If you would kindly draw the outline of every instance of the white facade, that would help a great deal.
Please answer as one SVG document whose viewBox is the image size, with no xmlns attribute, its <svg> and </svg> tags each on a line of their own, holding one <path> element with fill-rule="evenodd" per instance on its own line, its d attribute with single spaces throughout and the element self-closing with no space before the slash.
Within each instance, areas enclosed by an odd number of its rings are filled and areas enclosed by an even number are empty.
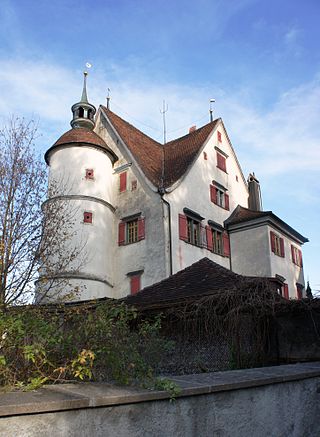
<svg viewBox="0 0 320 437">
<path fill-rule="evenodd" d="M 103 107 L 98 113 L 93 134 L 98 140 L 91 143 L 84 131 L 84 138 L 56 143 L 47 153 L 47 161 L 50 166 L 49 187 L 55 186 L 54 199 L 64 200 L 76 214 L 71 231 L 72 237 L 67 241 L 69 246 L 82 248 L 79 256 L 71 263 L 67 272 L 69 287 L 81 287 L 78 299 L 84 300 L 105 297 L 120 298 L 163 279 L 181 270 L 204 257 L 244 275 L 273 277 L 277 275 L 283 277 L 289 287 L 289 297 L 296 297 L 295 288 L 297 283 L 304 285 L 303 269 L 292 263 L 290 257 L 291 243 L 300 247 L 301 242 L 287 233 L 281 234 L 284 240 L 286 256 L 281 258 L 270 250 L 270 224 L 259 224 L 255 226 L 226 227 L 225 223 L 238 205 L 248 209 L 248 186 L 221 119 L 215 121 L 202 143 L 197 145 L 190 162 L 180 177 L 166 187 L 159 173 L 159 184 L 146 176 L 144 165 L 134 152 L 134 147 L 128 145 L 127 122 L 118 118 L 116 127 Z M 197 233 L 197 242 L 189 235 L 182 237 L 179 217 L 184 215 L 187 224 L 192 219 Z M 74 116 L 74 125 L 70 135 L 75 137 L 80 132 L 81 120 L 79 113 L 82 102 L 73 106 Z M 220 233 L 226 239 L 230 238 L 230 255 L 226 249 L 226 241 L 213 246 L 214 232 Z M 222 197 L 213 201 L 211 187 Z M 139 131 L 134 130 L 135 141 L 139 143 Z M 86 126 L 90 131 L 92 120 L 85 120 Z M 90 224 L 84 218 L 85 212 L 90 215 Z M 221 168 L 220 158 L 226 168 Z M 88 177 L 88 171 L 92 172 L 93 177 Z M 93 106 L 85 102 L 89 109 Z M 159 145 L 157 151 L 164 147 Z"/>
</svg>

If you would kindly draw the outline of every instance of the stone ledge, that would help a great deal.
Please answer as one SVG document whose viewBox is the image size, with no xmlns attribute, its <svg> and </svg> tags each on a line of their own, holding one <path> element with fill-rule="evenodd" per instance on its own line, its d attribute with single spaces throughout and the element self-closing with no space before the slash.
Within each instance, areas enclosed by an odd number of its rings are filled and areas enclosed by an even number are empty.
<svg viewBox="0 0 320 437">
<path fill-rule="evenodd" d="M 96 407 L 132 404 L 149 401 L 168 399 L 170 395 L 163 391 L 156 391 L 126 387 L 121 387 L 105 383 L 79 383 L 47 386 L 32 392 L 17 392 L 3 393 L 0 397 L 0 417 L 13 416 L 28 414 L 35 414 Z M 276 384 L 316 377 L 320 377 L 320 362 L 314 362 L 259 368 L 189 375 L 173 376 L 168 378 L 182 388 L 179 397 L 213 393 L 257 387 L 265 385 Z"/>
</svg>

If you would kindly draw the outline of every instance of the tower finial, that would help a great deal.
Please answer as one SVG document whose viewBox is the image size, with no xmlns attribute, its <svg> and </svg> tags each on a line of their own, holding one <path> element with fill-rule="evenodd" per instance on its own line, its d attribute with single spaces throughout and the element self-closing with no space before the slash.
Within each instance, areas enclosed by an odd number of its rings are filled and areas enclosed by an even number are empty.
<svg viewBox="0 0 320 437">
<path fill-rule="evenodd" d="M 81 98 L 79 102 L 73 105 L 71 109 L 73 114 L 73 118 L 70 124 L 71 124 L 72 128 L 79 128 L 83 127 L 92 130 L 94 127 L 95 122 L 94 120 L 94 116 L 96 112 L 96 108 L 91 104 L 88 101 L 86 84 L 87 80 L 88 72 L 85 70 L 83 73 L 84 78 L 83 81 L 83 89 Z M 86 68 L 91 68 L 91 64 L 86 63 Z"/>
<path fill-rule="evenodd" d="M 84 77 L 83 84 L 83 89 L 81 98 L 81 102 L 88 103 L 87 91 L 86 86 L 88 72 L 86 71 L 83 72 Z"/>
</svg>

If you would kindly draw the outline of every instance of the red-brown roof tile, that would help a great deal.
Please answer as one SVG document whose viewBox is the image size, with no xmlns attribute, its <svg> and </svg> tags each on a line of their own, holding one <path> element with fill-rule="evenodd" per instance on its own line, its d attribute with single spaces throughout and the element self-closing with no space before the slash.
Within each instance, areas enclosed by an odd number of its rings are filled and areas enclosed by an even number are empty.
<svg viewBox="0 0 320 437">
<path fill-rule="evenodd" d="M 202 146 L 219 121 L 218 119 L 182 137 L 169 142 L 165 145 L 164 150 L 165 176 L 165 185 L 168 187 L 181 178 L 193 162 Z"/>
<path fill-rule="evenodd" d="M 149 137 L 114 113 L 108 109 L 102 106 L 104 112 L 117 132 L 129 149 L 145 174 L 156 186 L 160 187 L 162 182 L 162 176 L 164 176 L 163 183 L 164 187 L 168 187 L 181 178 L 188 169 L 196 157 L 199 151 L 211 132 L 215 127 L 219 120 L 216 120 L 182 137 L 163 145 Z"/>
<path fill-rule="evenodd" d="M 94 145 L 106 150 L 113 155 L 113 152 L 109 148 L 103 139 L 99 136 L 93 131 L 85 128 L 73 128 L 68 131 L 61 136 L 45 154 L 45 159 L 48 164 L 49 153 L 56 147 L 72 143 L 82 143 Z"/>
<path fill-rule="evenodd" d="M 224 223 L 227 228 L 231 226 L 246 222 L 252 221 L 256 219 L 263 218 L 266 220 L 271 220 L 272 223 L 276 224 L 277 227 L 283 231 L 294 237 L 301 243 L 305 243 L 310 241 L 282 220 L 271 211 L 257 211 L 248 209 L 238 205 L 234 211 Z"/>
<path fill-rule="evenodd" d="M 215 294 L 219 292 L 236 290 L 244 283 L 256 284 L 262 281 L 269 281 L 271 286 L 276 288 L 279 281 L 273 278 L 250 277 L 237 274 L 212 261 L 207 258 L 203 258 L 197 262 L 158 283 L 154 284 L 143 289 L 135 295 L 124 298 L 123 301 L 127 304 L 145 308 L 161 305 L 166 306 L 189 299 L 195 299 Z"/>
<path fill-rule="evenodd" d="M 124 142 L 143 171 L 148 178 L 154 185 L 159 186 L 161 182 L 163 159 L 163 146 L 137 129 L 132 125 L 111 111 L 104 107 L 102 107 L 113 126 L 120 137 Z"/>
<path fill-rule="evenodd" d="M 54 144 L 54 146 L 71 143 L 86 143 L 96 145 L 103 147 L 107 147 L 105 141 L 93 131 L 85 128 L 75 128 L 71 129 L 62 135 Z"/>
</svg>

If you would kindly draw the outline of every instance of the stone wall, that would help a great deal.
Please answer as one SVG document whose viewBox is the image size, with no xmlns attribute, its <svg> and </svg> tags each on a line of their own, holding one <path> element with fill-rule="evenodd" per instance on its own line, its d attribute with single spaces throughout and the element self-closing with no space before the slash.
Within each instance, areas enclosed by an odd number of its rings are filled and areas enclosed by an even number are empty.
<svg viewBox="0 0 320 437">
<path fill-rule="evenodd" d="M 89 436 L 102 437 L 140 437 L 144 436 L 153 437 L 200 437 L 244 437 L 251 436 L 312 437 L 320 435 L 320 362 L 254 369 L 240 370 L 174 377 L 170 378 L 183 389 L 178 398 L 171 403 L 166 392 L 114 387 L 107 384 L 70 384 L 48 387 L 29 393 L 5 393 L 0 398 L 0 437 L 38 437 L 46 435 L 53 437 L 85 437 Z"/>
</svg>

